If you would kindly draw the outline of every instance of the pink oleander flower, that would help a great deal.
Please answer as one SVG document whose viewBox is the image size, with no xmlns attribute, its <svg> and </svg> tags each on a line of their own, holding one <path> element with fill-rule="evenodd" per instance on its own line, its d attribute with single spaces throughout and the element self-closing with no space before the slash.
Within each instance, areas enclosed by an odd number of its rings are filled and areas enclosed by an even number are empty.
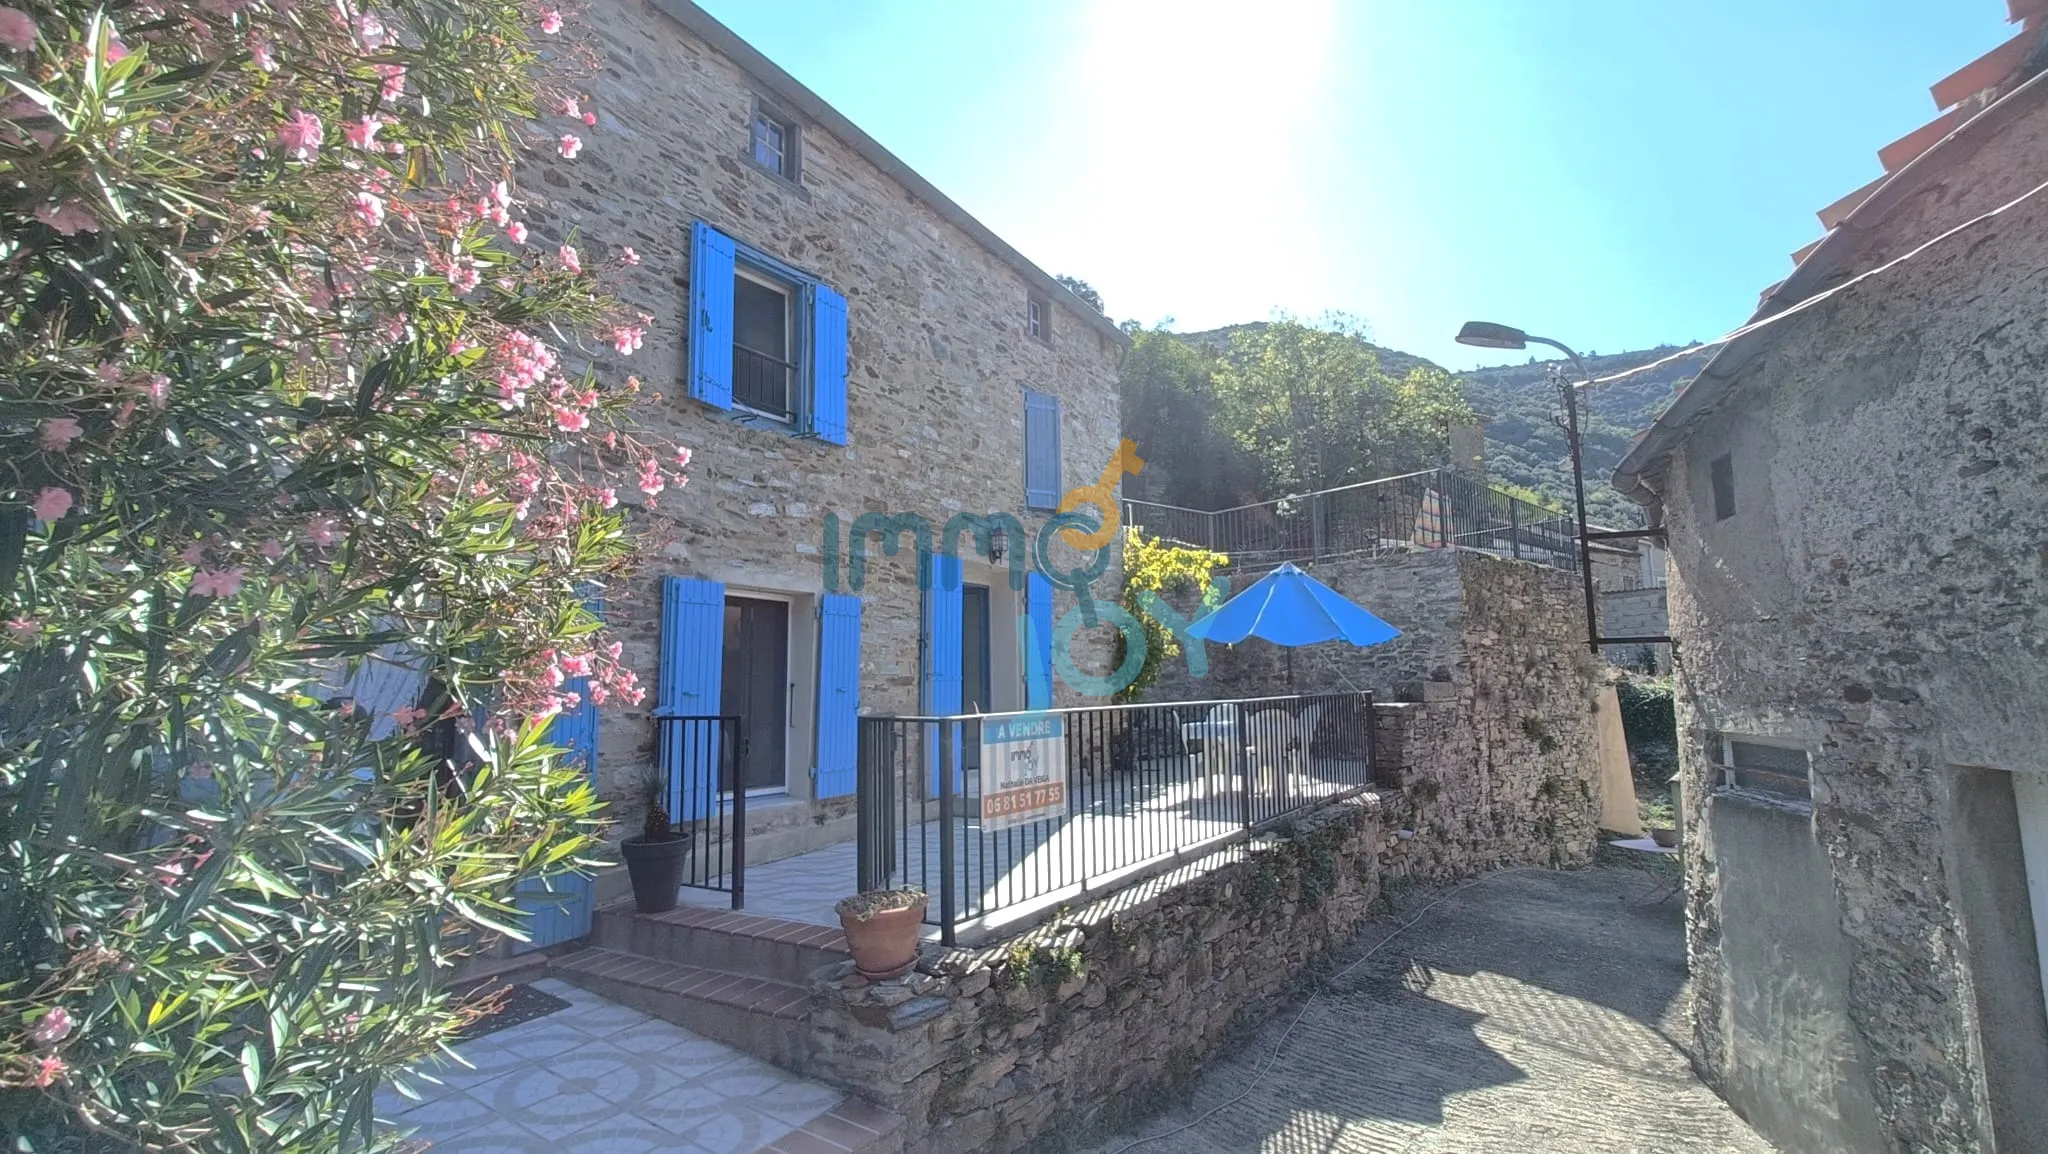
<svg viewBox="0 0 2048 1154">
<path fill-rule="evenodd" d="M 259 551 L 262 556 L 267 560 L 274 562 L 281 560 L 286 552 L 282 543 L 275 539 L 269 539 L 264 542 Z"/>
<path fill-rule="evenodd" d="M 123 42 L 117 38 L 110 38 L 106 43 L 103 49 L 103 63 L 109 65 L 116 63 L 130 55 L 131 50 L 127 48 Z"/>
<path fill-rule="evenodd" d="M 321 515 L 309 519 L 306 528 L 306 535 L 314 545 L 324 548 L 333 545 L 341 536 L 337 519 L 331 516 Z"/>
<path fill-rule="evenodd" d="M 539 23 L 540 30 L 545 34 L 552 35 L 559 33 L 563 26 L 564 22 L 562 17 L 558 10 L 550 8 L 542 11 Z"/>
<path fill-rule="evenodd" d="M 641 462 L 638 488 L 652 501 L 666 486 L 657 461 L 650 457 Z"/>
<path fill-rule="evenodd" d="M 678 447 L 675 454 L 676 465 L 678 469 L 687 468 L 692 460 L 692 450 L 687 447 Z"/>
<path fill-rule="evenodd" d="M 366 191 L 359 191 L 353 195 L 352 211 L 367 227 L 375 229 L 385 221 L 385 201 L 381 197 Z"/>
<path fill-rule="evenodd" d="M 68 514 L 74 503 L 74 498 L 68 490 L 58 487 L 47 487 L 40 491 L 32 503 L 32 509 L 37 518 L 46 523 L 55 523 Z"/>
<path fill-rule="evenodd" d="M 589 423 L 587 415 L 578 409 L 566 406 L 556 406 L 552 409 L 555 425 L 564 432 L 579 432 L 587 428 Z"/>
<path fill-rule="evenodd" d="M 71 1033 L 74 1027 L 74 1020 L 63 1007 L 59 1006 L 46 1011 L 31 1028 L 29 1034 L 31 1041 L 39 1046 L 50 1047 L 61 1041 Z"/>
<path fill-rule="evenodd" d="M 490 191 L 490 198 L 491 202 L 501 208 L 508 207 L 512 204 L 511 190 L 508 182 L 501 180 L 494 183 Z"/>
<path fill-rule="evenodd" d="M 507 237 L 515 244 L 525 244 L 529 234 L 527 227 L 521 222 L 513 220 L 506 228 Z"/>
<path fill-rule="evenodd" d="M 196 567 L 202 565 L 206 558 L 206 545 L 202 542 L 195 542 L 188 545 L 176 554 L 178 560 L 186 565 Z"/>
<path fill-rule="evenodd" d="M 350 146 L 360 150 L 369 151 L 376 148 L 375 135 L 385 124 L 384 119 L 374 116 L 366 116 L 346 122 L 343 127 L 345 139 Z"/>
<path fill-rule="evenodd" d="M 582 149 L 583 143 L 580 138 L 572 134 L 565 134 L 560 138 L 559 147 L 560 155 L 566 159 L 574 159 Z"/>
<path fill-rule="evenodd" d="M 74 199 L 55 206 L 46 204 L 38 207 L 35 212 L 35 218 L 60 234 L 67 236 L 98 231 L 99 222 L 81 203 Z"/>
<path fill-rule="evenodd" d="M 561 110 L 562 115 L 572 118 L 580 118 L 582 114 L 579 102 L 576 97 L 566 97 L 562 99 Z"/>
<path fill-rule="evenodd" d="M 40 632 L 40 623 L 36 618 L 25 616 L 17 616 L 7 621 L 4 626 L 11 639 L 16 643 L 25 645 L 33 642 Z"/>
<path fill-rule="evenodd" d="M 17 52 L 31 52 L 35 48 L 38 32 L 37 24 L 29 13 L 15 8 L 0 6 L 0 45 Z"/>
<path fill-rule="evenodd" d="M 644 330 L 636 326 L 621 326 L 612 333 L 612 340 L 616 351 L 621 355 L 629 355 L 642 347 Z"/>
<path fill-rule="evenodd" d="M 594 127 L 597 122 L 597 118 L 595 113 L 586 111 L 581 118 L 585 125 Z"/>
<path fill-rule="evenodd" d="M 558 251 L 558 258 L 564 267 L 572 273 L 580 274 L 583 270 L 580 261 L 580 257 L 576 249 L 567 245 L 562 245 Z"/>
<path fill-rule="evenodd" d="M 49 419 L 43 423 L 41 434 L 41 445 L 45 452 L 63 452 L 70 443 L 82 435 L 82 430 L 76 418 L 67 416 Z"/>
<path fill-rule="evenodd" d="M 628 245 L 621 248 L 621 261 L 628 266 L 637 266 L 641 263 L 641 259 L 635 250 Z"/>
<path fill-rule="evenodd" d="M 222 570 L 201 570 L 191 579 L 190 590 L 194 596 L 225 597 L 233 596 L 239 592 L 243 582 L 244 568 L 237 566 Z"/>
<path fill-rule="evenodd" d="M 153 408 L 160 410 L 166 408 L 170 381 L 169 377 L 159 373 L 148 376 L 140 386 Z"/>
<path fill-rule="evenodd" d="M 49 1088 L 66 1072 L 67 1066 L 57 1055 L 44 1055 L 37 1060 L 30 1081 L 35 1088 Z"/>
<path fill-rule="evenodd" d="M 602 508 L 609 510 L 617 506 L 616 488 L 610 487 L 604 487 L 597 490 L 595 496 Z"/>
<path fill-rule="evenodd" d="M 427 717 L 427 710 L 416 706 L 406 706 L 395 710 L 391 715 L 398 725 L 402 728 L 409 731 Z"/>
<path fill-rule="evenodd" d="M 287 156 L 303 161 L 311 161 L 316 157 L 324 139 L 324 130 L 321 122 L 317 116 L 303 110 L 296 110 L 277 131 L 276 140 Z"/>
</svg>

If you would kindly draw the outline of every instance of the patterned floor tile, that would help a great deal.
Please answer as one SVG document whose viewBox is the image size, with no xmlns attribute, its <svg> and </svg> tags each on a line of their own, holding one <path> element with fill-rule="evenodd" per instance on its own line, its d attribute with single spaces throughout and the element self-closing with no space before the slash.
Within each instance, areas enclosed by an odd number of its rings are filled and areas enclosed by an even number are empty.
<svg viewBox="0 0 2048 1154">
<path fill-rule="evenodd" d="M 681 1136 L 712 1154 L 752 1154 L 762 1146 L 794 1130 L 794 1126 L 746 1107 L 727 1106 L 708 1118 L 701 1125 L 682 1131 Z"/>
<path fill-rule="evenodd" d="M 562 1148 L 556 1143 L 503 1120 L 497 1120 L 492 1123 L 442 1135 L 419 1133 L 414 1138 L 428 1141 L 430 1154 L 562 1154 Z"/>
<path fill-rule="evenodd" d="M 793 1125 L 800 1125 L 823 1113 L 844 1100 L 845 1095 L 834 1088 L 817 1083 L 797 1079 L 787 1081 L 748 1100 L 746 1104 L 756 1110 Z"/>
<path fill-rule="evenodd" d="M 499 1114 L 485 1101 L 460 1093 L 454 1093 L 429 1101 L 391 1119 L 396 1127 L 403 1130 L 419 1130 L 423 1136 L 433 1133 L 456 1133 L 499 1118 Z"/>
</svg>

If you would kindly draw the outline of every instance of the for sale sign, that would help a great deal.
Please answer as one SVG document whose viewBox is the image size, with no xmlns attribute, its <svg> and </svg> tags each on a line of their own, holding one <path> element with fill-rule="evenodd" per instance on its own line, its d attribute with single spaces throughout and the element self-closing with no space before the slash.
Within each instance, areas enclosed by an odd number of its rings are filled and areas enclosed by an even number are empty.
<svg viewBox="0 0 2048 1154">
<path fill-rule="evenodd" d="M 1067 779 L 1064 717 L 1049 713 L 985 719 L 981 726 L 981 829 L 988 832 L 1065 816 L 1067 809 Z"/>
</svg>

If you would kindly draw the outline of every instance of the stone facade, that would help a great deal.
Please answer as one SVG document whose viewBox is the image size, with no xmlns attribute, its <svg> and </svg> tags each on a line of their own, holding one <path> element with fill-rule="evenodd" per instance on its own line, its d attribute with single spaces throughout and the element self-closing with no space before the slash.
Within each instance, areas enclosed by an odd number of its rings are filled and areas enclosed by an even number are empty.
<svg viewBox="0 0 2048 1154">
<path fill-rule="evenodd" d="M 1063 487 L 1093 483 L 1119 442 L 1116 367 L 1123 336 L 967 217 L 799 85 L 683 0 L 600 0 L 588 11 L 603 57 L 584 104 L 599 117 L 576 161 L 532 157 L 519 173 L 524 218 L 544 251 L 572 238 L 590 261 L 630 245 L 642 259 L 617 279 L 624 303 L 651 315 L 643 349 L 629 359 L 596 354 L 608 378 L 637 372 L 653 393 L 638 412 L 643 426 L 694 450 L 689 486 L 632 509 L 632 526 L 648 543 L 646 565 L 622 588 L 607 590 L 607 610 L 633 666 L 650 689 L 657 683 L 661 578 L 674 574 L 723 582 L 730 593 L 789 604 L 788 803 L 756 799 L 753 824 L 792 835 L 751 848 L 756 859 L 851 834 L 849 799 L 810 805 L 819 656 L 815 614 L 823 592 L 823 516 L 835 512 L 846 526 L 863 512 L 917 512 L 939 527 L 954 513 L 1012 512 L 1033 535 L 1047 516 L 1023 508 L 1024 389 L 1062 399 Z M 686 383 L 692 221 L 699 219 L 844 294 L 849 348 L 848 443 L 840 447 L 689 398 Z M 920 703 L 920 598 L 916 561 L 877 554 L 866 575 L 858 704 L 864 713 L 916 712 Z M 629 800 L 653 755 L 652 695 L 643 707 L 600 711 L 600 789 L 607 798 Z M 989 585 L 997 707 L 1023 706 L 1014 621 L 1023 604 L 1001 572 L 970 558 L 965 579 Z M 761 168 L 747 154 L 750 122 L 760 101 L 773 106 L 800 138 L 800 170 L 795 182 Z M 1108 630 L 1085 630 L 1077 646 L 1082 667 L 1107 662 Z M 1050 311 L 1047 339 L 1026 333 L 1028 297 Z M 1114 589 L 1114 566 L 1098 589 Z"/>
<path fill-rule="evenodd" d="M 2039 702 L 2048 668 L 2048 419 L 2041 379 L 2048 362 L 2048 203 L 2036 197 L 1722 353 L 1652 437 L 1624 462 L 1620 481 L 1662 516 L 1674 566 L 1669 612 L 1680 647 L 1679 713 L 1690 953 L 1698 988 L 1695 1038 L 1700 1068 L 1763 1133 L 1789 1150 L 2034 1151 L 2048 1149 L 2048 1014 L 2044 1014 L 2040 932 L 2048 923 L 2048 713 Z M 1809 260 L 1798 282 L 1807 293 L 1875 267 L 2024 194 L 2048 176 L 2048 94 L 2036 83 L 1963 126 L 1872 197 Z M 1805 755 L 1810 800 L 1796 782 L 1754 792 L 1723 768 L 1732 739 Z"/>
</svg>

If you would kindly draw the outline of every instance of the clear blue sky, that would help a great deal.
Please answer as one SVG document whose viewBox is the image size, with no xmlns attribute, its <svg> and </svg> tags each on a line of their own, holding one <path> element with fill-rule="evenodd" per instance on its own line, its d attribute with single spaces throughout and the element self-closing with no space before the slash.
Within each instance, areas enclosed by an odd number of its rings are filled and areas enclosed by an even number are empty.
<svg viewBox="0 0 2048 1154">
<path fill-rule="evenodd" d="M 1492 318 L 1602 352 L 1706 338 L 1747 320 L 1761 290 L 1790 272 L 1789 254 L 1820 235 L 1815 211 L 1879 175 L 1876 150 L 1935 116 L 1928 86 L 2014 34 L 1999 0 L 1255 0 L 1237 4 L 1207 0 L 700 0 L 705 6 L 1044 268 L 1095 283 L 1113 316 L 1193 330 L 1287 313 L 1347 312 L 1365 320 L 1375 340 L 1459 368 L 1498 360 L 1450 341 L 1462 319 Z"/>
</svg>

